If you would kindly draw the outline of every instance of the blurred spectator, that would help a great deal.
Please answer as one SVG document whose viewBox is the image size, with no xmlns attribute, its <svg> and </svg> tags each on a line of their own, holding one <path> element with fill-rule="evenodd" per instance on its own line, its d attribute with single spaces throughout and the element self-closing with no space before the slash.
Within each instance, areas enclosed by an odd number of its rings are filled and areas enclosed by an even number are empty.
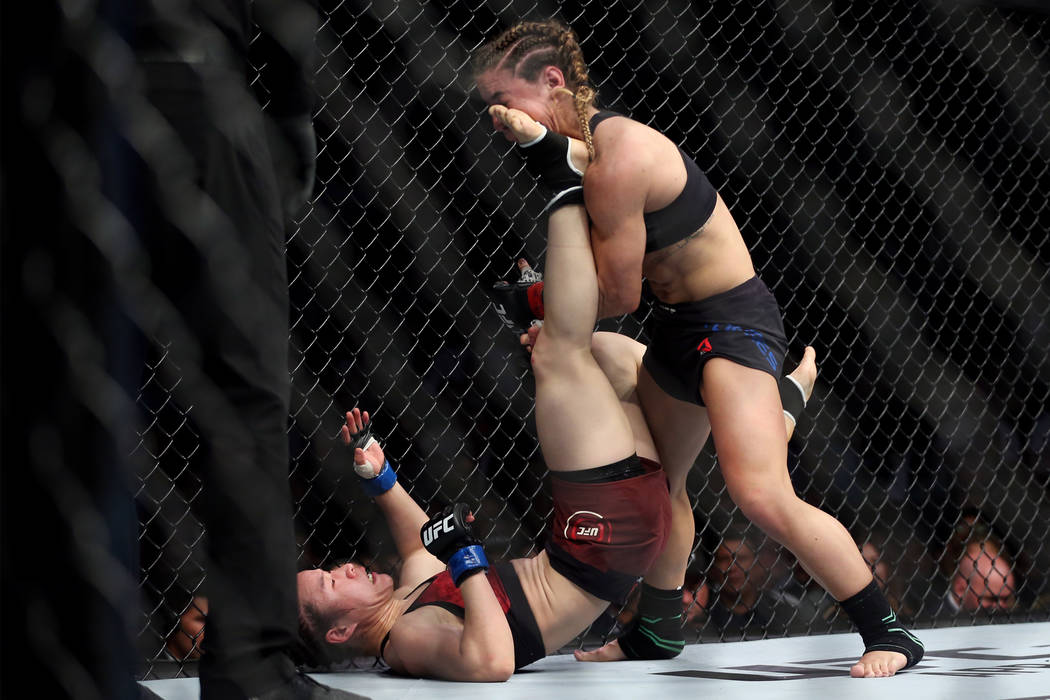
<svg viewBox="0 0 1050 700">
<path fill-rule="evenodd" d="M 794 612 L 777 611 L 775 598 L 761 588 L 759 584 L 766 576 L 766 569 L 757 565 L 757 549 L 745 536 L 730 534 L 723 539 L 716 550 L 708 575 L 713 594 L 707 608 L 707 615 L 722 638 L 758 638 L 785 634 L 787 621 Z"/>
<path fill-rule="evenodd" d="M 862 556 L 871 569 L 877 584 L 882 591 L 886 594 L 890 573 L 888 564 L 885 560 L 881 548 L 868 540 L 861 547 L 861 552 Z M 898 606 L 891 604 L 895 608 Z"/>
<path fill-rule="evenodd" d="M 962 510 L 938 559 L 939 577 L 926 600 L 923 613 L 938 617 L 952 617 L 966 615 L 981 617 L 1000 616 L 1019 607 L 1027 609 L 1033 605 L 1034 593 L 1029 589 L 1027 598 L 1021 598 L 1026 589 L 1025 582 L 1033 572 L 1030 559 L 1005 537 L 1005 533 L 996 528 L 986 513 L 973 506 L 966 506 Z"/>
<path fill-rule="evenodd" d="M 695 567 L 691 567 L 686 572 L 685 581 L 682 593 L 683 597 L 683 625 L 686 629 L 686 641 L 689 642 L 689 631 L 699 632 L 707 621 L 707 608 L 710 602 L 710 589 L 704 579 L 702 571 Z"/>
<path fill-rule="evenodd" d="M 905 593 L 908 581 L 901 577 L 895 566 L 902 560 L 899 547 L 894 547 L 888 533 L 881 530 L 874 530 L 865 537 L 859 536 L 854 539 L 861 544 L 861 554 L 871 569 L 876 582 L 900 620 L 910 621 L 914 618 L 917 606 Z M 910 570 L 909 575 L 914 576 L 918 568 Z"/>
<path fill-rule="evenodd" d="M 791 605 L 798 613 L 790 620 L 792 633 L 848 631 L 852 625 L 835 600 L 820 587 L 797 562 L 789 575 L 772 588 L 771 595 L 776 598 L 779 605 Z M 854 540 L 859 543 L 862 556 L 871 569 L 876 582 L 901 620 L 909 620 L 914 617 L 915 608 L 902 593 L 907 582 L 895 575 L 892 563 L 900 558 L 888 553 L 890 537 L 880 529 L 867 534 L 853 534 Z"/>
<path fill-rule="evenodd" d="M 986 538 L 974 537 L 964 544 L 960 556 L 952 573 L 936 582 L 926 602 L 923 612 L 934 617 L 951 618 L 959 616 L 984 617 L 999 617 L 1017 607 L 1016 593 L 1019 586 L 1019 576 L 1012 558 L 997 538 L 991 536 Z"/>
<path fill-rule="evenodd" d="M 835 601 L 809 574 L 787 550 L 783 550 L 782 555 L 788 557 L 793 563 L 782 576 L 769 587 L 768 594 L 777 603 L 782 615 L 787 615 L 793 630 L 802 633 L 817 629 L 825 631 L 826 620 L 832 615 L 827 609 L 835 605 Z"/>
<path fill-rule="evenodd" d="M 949 537 L 945 544 L 938 562 L 941 573 L 947 577 L 953 576 L 961 559 L 966 543 L 972 539 L 985 540 L 991 533 L 987 521 L 981 515 L 980 511 L 976 507 L 968 506 L 963 508 Z"/>
<path fill-rule="evenodd" d="M 177 624 L 166 642 L 166 650 L 171 657 L 179 661 L 191 660 L 200 658 L 206 617 L 208 610 L 208 602 L 206 597 L 197 595 L 193 597 L 190 603 L 180 616 Z"/>
<path fill-rule="evenodd" d="M 993 538 L 982 541 L 973 541 L 967 544 L 952 580 L 947 600 L 948 606 L 956 612 L 972 612 L 980 610 L 1009 610 L 1016 606 L 1017 582 L 1012 563 L 999 544 Z"/>
</svg>

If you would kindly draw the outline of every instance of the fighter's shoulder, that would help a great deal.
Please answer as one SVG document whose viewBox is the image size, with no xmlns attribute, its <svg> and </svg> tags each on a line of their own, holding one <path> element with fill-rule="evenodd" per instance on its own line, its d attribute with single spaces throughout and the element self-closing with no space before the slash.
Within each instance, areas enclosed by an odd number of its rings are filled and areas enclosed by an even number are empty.
<svg viewBox="0 0 1050 700">
<path fill-rule="evenodd" d="M 599 127 L 595 129 L 593 135 L 596 146 L 601 145 L 612 145 L 625 142 L 634 144 L 643 143 L 647 141 L 663 138 L 661 134 L 651 127 L 632 118 L 621 115 L 614 115 L 602 121 Z"/>
<path fill-rule="evenodd" d="M 596 129 L 594 135 L 595 152 L 596 156 L 593 166 L 613 170 L 619 168 L 635 168 L 658 159 L 663 146 L 668 140 L 663 134 L 649 126 L 630 118 L 617 116 L 603 121 L 601 129 Z"/>
</svg>

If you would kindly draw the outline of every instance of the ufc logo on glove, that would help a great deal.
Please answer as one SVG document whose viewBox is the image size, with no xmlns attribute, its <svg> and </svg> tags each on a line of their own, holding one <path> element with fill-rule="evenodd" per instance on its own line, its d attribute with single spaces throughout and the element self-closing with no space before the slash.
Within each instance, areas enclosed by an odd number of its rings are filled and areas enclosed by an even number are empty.
<svg viewBox="0 0 1050 700">
<path fill-rule="evenodd" d="M 452 533 L 454 530 L 452 523 L 455 515 L 451 514 L 442 520 L 435 522 L 423 531 L 422 539 L 424 546 L 429 546 L 444 533 Z"/>
</svg>

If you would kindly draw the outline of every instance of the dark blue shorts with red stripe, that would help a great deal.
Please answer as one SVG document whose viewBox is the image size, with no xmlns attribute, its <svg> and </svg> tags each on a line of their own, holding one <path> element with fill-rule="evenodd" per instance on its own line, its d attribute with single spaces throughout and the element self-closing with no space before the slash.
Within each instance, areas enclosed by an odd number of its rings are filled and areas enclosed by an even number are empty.
<svg viewBox="0 0 1050 700">
<path fill-rule="evenodd" d="M 647 326 L 649 341 L 642 363 L 659 386 L 673 398 L 703 406 L 700 390 L 704 364 L 712 358 L 722 357 L 744 366 L 766 372 L 778 380 L 782 373 L 787 344 L 781 313 L 775 298 L 767 287 L 757 276 L 732 289 L 696 302 L 688 302 L 672 305 L 655 302 Z"/>
</svg>

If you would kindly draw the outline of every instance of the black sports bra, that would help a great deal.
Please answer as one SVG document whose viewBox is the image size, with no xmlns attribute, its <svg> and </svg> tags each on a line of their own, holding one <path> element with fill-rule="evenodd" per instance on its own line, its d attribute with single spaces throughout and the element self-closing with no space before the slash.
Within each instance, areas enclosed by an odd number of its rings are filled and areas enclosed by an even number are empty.
<svg viewBox="0 0 1050 700">
<path fill-rule="evenodd" d="M 521 668 L 545 656 L 545 650 L 541 634 L 515 570 L 509 562 L 497 562 L 486 574 L 506 616 L 511 630 L 515 653 L 515 669 Z M 464 601 L 459 590 L 452 581 L 450 574 L 446 571 L 421 583 L 406 598 L 425 586 L 426 588 L 402 614 L 407 614 L 419 608 L 430 605 L 440 607 L 463 619 L 465 614 Z M 383 657 L 390 636 L 388 631 L 380 644 L 379 659 Z"/>
<path fill-rule="evenodd" d="M 650 253 L 667 247 L 686 238 L 700 229 L 710 218 L 715 208 L 717 193 L 710 181 L 694 160 L 678 147 L 687 175 L 687 180 L 680 194 L 666 207 L 643 215 L 646 231 L 646 253 Z M 592 133 L 603 120 L 624 114 L 602 109 L 589 120 Z"/>
</svg>

